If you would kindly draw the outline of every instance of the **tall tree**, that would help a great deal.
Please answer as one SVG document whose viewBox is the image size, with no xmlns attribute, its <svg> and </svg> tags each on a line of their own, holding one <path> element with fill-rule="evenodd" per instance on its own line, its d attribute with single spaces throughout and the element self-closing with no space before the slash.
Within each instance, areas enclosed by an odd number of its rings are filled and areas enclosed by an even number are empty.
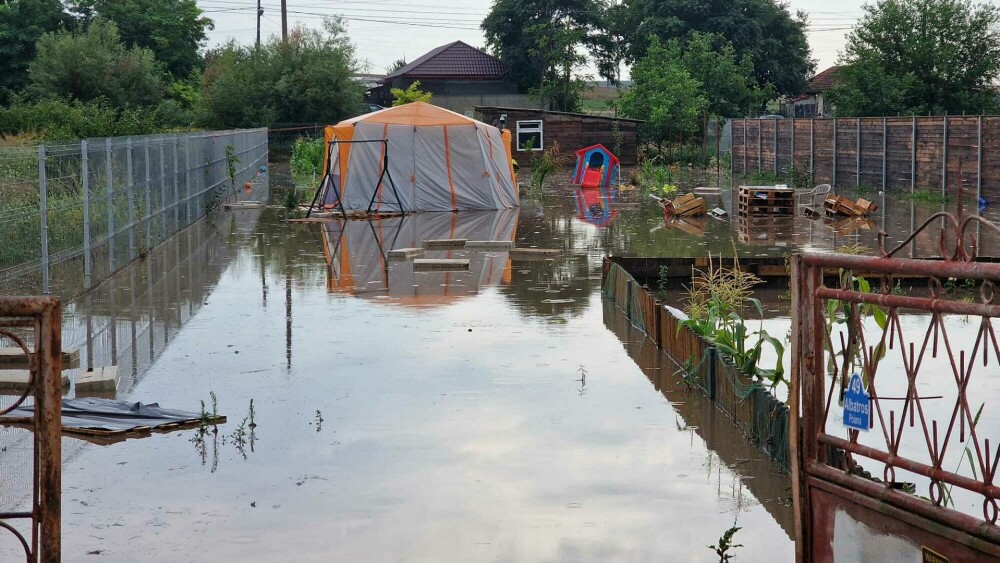
<svg viewBox="0 0 1000 563">
<path fill-rule="evenodd" d="M 829 95 L 838 115 L 867 115 L 984 112 L 997 110 L 997 83 L 1000 76 L 1000 7 L 990 4 L 974 4 L 969 0 L 881 0 L 877 4 L 865 6 L 865 15 L 850 34 L 841 62 L 844 66 L 838 73 L 838 83 Z"/>
<path fill-rule="evenodd" d="M 748 53 L 738 57 L 733 46 L 720 35 L 692 32 L 686 40 L 672 40 L 667 44 L 666 56 L 678 60 L 691 76 L 699 82 L 708 102 L 707 111 L 714 115 L 726 117 L 743 116 L 757 108 L 775 95 L 774 86 L 769 84 L 762 88 L 756 82 L 752 58 Z"/>
<path fill-rule="evenodd" d="M 72 27 L 75 21 L 65 10 L 60 0 L 10 0 L 0 2 L 0 104 L 8 104 L 12 95 L 24 89 L 28 83 L 28 65 L 35 57 L 35 44 L 44 33 Z"/>
<path fill-rule="evenodd" d="M 104 99 L 117 108 L 155 105 L 162 99 L 163 91 L 161 79 L 162 71 L 150 50 L 138 47 L 126 48 L 114 23 L 98 18 L 82 30 L 47 33 L 40 38 L 37 44 L 37 56 L 29 65 L 31 83 L 27 91 L 37 98 L 57 97 L 85 102 Z"/>
<path fill-rule="evenodd" d="M 629 40 L 632 35 L 629 29 L 629 14 L 628 5 L 610 0 L 603 6 L 602 26 L 603 32 L 599 34 L 592 49 L 599 75 L 616 86 L 621 86 L 621 66 L 629 59 Z"/>
<path fill-rule="evenodd" d="M 675 38 L 683 38 L 693 31 L 719 34 L 732 44 L 738 57 L 748 53 L 752 59 L 758 85 L 774 84 L 780 94 L 798 94 L 805 88 L 807 76 L 812 73 L 814 67 L 805 33 L 807 23 L 805 14 L 799 11 L 794 17 L 789 11 L 787 3 L 770 0 L 627 0 L 629 15 L 629 29 L 634 31 L 630 43 L 631 61 L 639 60 L 646 52 L 651 36 L 664 41 Z"/>
<path fill-rule="evenodd" d="M 693 78 L 681 62 L 676 44 L 672 46 L 663 46 L 655 39 L 649 46 L 644 57 L 633 65 L 631 74 L 633 86 L 621 95 L 621 108 L 624 116 L 646 120 L 642 125 L 644 136 L 661 147 L 663 142 L 677 140 L 690 137 L 698 131 L 702 117 L 709 106 L 709 101 L 699 81 Z"/>
<path fill-rule="evenodd" d="M 198 51 L 207 39 L 206 32 L 214 27 L 212 20 L 203 16 L 203 12 L 198 6 L 196 0 L 74 0 L 73 7 L 88 20 L 94 17 L 102 17 L 114 22 L 119 28 L 122 38 L 127 45 L 149 48 L 174 78 L 185 78 L 202 65 L 202 59 Z"/>
<path fill-rule="evenodd" d="M 510 69 L 511 78 L 517 82 L 522 91 L 534 90 L 555 96 L 549 100 L 556 109 L 565 109 L 573 104 L 573 71 L 580 66 L 580 51 L 597 43 L 603 23 L 601 5 L 595 0 L 495 0 L 490 12 L 481 25 L 489 47 Z"/>
</svg>

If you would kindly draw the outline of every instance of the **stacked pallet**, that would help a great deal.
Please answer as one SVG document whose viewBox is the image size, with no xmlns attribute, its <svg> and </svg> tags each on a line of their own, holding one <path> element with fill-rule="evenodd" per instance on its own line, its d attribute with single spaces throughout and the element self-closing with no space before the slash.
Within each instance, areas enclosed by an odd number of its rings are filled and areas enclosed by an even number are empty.
<svg viewBox="0 0 1000 563">
<path fill-rule="evenodd" d="M 764 186 L 740 186 L 739 191 L 738 211 L 740 215 L 767 215 L 788 216 L 793 215 L 796 206 L 794 190 L 786 187 Z"/>
</svg>

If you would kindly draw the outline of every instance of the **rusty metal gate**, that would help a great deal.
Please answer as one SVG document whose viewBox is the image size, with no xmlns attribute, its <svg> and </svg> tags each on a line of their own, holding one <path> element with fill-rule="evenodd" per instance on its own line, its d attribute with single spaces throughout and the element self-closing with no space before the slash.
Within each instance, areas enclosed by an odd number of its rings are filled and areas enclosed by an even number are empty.
<svg viewBox="0 0 1000 563">
<path fill-rule="evenodd" d="M 7 340 L 19 347 L 27 360 L 28 380 L 26 388 L 8 408 L 0 408 L 0 417 L 6 414 L 32 397 L 35 405 L 34 416 L 21 419 L 6 418 L 5 422 L 17 424 L 31 428 L 33 435 L 33 476 L 32 491 L 31 510 L 15 512 L 0 512 L 0 527 L 10 532 L 23 548 L 27 562 L 59 563 L 60 559 L 61 491 L 61 399 L 62 392 L 61 321 L 61 305 L 58 299 L 47 297 L 0 297 L 0 340 Z M 23 520 L 31 521 L 29 538 L 14 524 Z M 29 335 L 33 342 L 33 349 L 25 340 Z M 9 535 L 1 534 L 0 541 L 6 541 Z"/>
<path fill-rule="evenodd" d="M 1000 529 L 997 525 L 1000 490 L 995 481 L 1000 454 L 996 433 L 1000 432 L 1000 352 L 994 319 L 1000 316 L 995 284 L 1000 278 L 1000 264 L 975 262 L 977 232 L 1000 233 L 998 227 L 975 216 L 964 218 L 938 212 L 901 245 L 887 252 L 880 236 L 880 257 L 806 253 L 792 259 L 792 356 L 791 411 L 791 437 L 797 561 L 953 561 L 992 561 L 1000 556 Z M 912 259 L 894 257 L 922 232 L 924 237 L 939 228 L 942 259 Z"/>
</svg>

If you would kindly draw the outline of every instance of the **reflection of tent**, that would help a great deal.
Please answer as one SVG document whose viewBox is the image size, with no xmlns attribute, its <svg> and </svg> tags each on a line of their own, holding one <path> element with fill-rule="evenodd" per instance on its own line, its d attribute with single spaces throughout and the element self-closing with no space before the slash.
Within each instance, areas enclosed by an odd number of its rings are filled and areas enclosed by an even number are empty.
<svg viewBox="0 0 1000 563">
<path fill-rule="evenodd" d="M 617 200 L 617 190 L 610 190 L 606 187 L 598 188 L 574 188 L 574 195 L 579 219 L 600 227 L 606 226 L 618 216 L 618 210 L 610 210 L 610 204 Z"/>
<path fill-rule="evenodd" d="M 499 209 L 516 207 L 518 203 L 517 185 L 511 162 L 510 133 L 445 109 L 421 102 L 415 102 L 362 115 L 326 128 L 326 160 L 324 164 L 323 205 L 338 208 L 338 196 L 345 210 L 414 211 L 447 211 L 475 209 Z"/>
<path fill-rule="evenodd" d="M 425 258 L 469 258 L 470 271 L 414 271 L 413 261 L 391 261 L 386 256 L 391 249 L 420 247 L 423 241 L 454 238 L 513 241 L 516 232 L 517 210 L 502 210 L 452 213 L 425 213 L 376 219 L 371 221 L 340 220 L 322 224 L 325 254 L 329 269 L 328 287 L 330 291 L 409 305 L 431 305 L 447 303 L 477 293 L 480 288 L 510 282 L 510 262 L 507 251 L 461 248 L 426 251 Z"/>
<path fill-rule="evenodd" d="M 572 180 L 572 184 L 587 187 L 606 187 L 612 185 L 618 181 L 620 163 L 617 157 L 602 145 L 598 144 L 576 151 L 577 161 Z"/>
</svg>

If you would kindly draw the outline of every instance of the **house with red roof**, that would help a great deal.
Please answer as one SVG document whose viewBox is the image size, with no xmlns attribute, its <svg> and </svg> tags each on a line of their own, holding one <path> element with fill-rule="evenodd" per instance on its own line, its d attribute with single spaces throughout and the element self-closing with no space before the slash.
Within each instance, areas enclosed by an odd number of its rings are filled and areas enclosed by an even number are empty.
<svg viewBox="0 0 1000 563">
<path fill-rule="evenodd" d="M 431 103 L 460 113 L 470 112 L 478 105 L 494 105 L 520 107 L 528 107 L 532 105 L 529 97 L 519 93 L 516 83 L 509 79 L 507 66 L 494 56 L 461 41 L 455 41 L 436 48 L 410 62 L 384 78 L 382 85 L 369 91 L 369 101 L 386 107 L 392 104 L 391 88 L 405 89 L 415 81 L 420 81 L 420 90 L 432 93 Z"/>
<path fill-rule="evenodd" d="M 831 107 L 828 99 L 825 94 L 836 85 L 837 77 L 841 67 L 833 66 L 817 74 L 809 81 L 805 92 L 801 95 L 788 99 L 785 103 L 785 115 L 789 117 L 829 117 L 831 113 Z"/>
</svg>

